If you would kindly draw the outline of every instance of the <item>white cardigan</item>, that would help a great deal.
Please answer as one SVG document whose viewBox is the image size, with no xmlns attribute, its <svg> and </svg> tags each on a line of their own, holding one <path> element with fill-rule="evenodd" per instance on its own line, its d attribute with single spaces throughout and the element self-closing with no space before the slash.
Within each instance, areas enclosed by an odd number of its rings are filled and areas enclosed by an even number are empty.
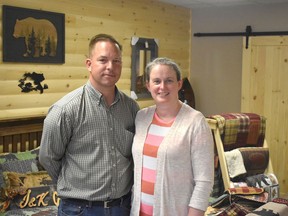
<svg viewBox="0 0 288 216">
<path fill-rule="evenodd" d="M 203 114 L 197 111 L 185 104 L 183 104 L 175 120 L 168 133 L 161 143 L 158 151 L 157 168 L 157 172 L 155 188 L 155 197 L 154 216 L 188 216 L 189 206 L 198 209 L 205 211 L 208 205 L 208 201 L 214 182 L 214 145 L 211 131 Z M 142 109 L 137 113 L 136 122 L 136 132 L 133 143 L 132 150 L 134 162 L 134 180 L 131 215 L 134 216 L 139 216 L 141 188 L 142 162 L 143 157 L 142 153 L 145 139 L 155 111 L 155 106 Z"/>
</svg>

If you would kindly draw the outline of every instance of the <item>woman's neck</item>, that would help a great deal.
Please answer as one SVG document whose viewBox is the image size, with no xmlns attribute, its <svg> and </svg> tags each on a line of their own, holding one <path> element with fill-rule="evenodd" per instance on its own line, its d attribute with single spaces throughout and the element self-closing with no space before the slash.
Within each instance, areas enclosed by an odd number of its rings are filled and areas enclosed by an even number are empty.
<svg viewBox="0 0 288 216">
<path fill-rule="evenodd" d="M 158 117 L 162 120 L 166 122 L 170 122 L 172 120 L 176 117 L 178 113 L 181 108 L 183 102 L 177 101 L 178 102 L 172 105 L 171 104 L 167 105 L 157 105 L 156 107 L 156 111 L 155 111 Z"/>
</svg>

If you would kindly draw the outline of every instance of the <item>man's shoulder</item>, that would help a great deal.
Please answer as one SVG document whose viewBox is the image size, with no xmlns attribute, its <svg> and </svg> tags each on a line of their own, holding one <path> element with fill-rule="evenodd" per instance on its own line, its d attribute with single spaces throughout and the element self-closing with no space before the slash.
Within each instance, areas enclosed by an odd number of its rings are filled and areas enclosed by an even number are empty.
<svg viewBox="0 0 288 216">
<path fill-rule="evenodd" d="M 125 93 L 122 91 L 118 89 L 118 94 L 119 92 L 120 97 L 126 100 L 130 100 L 134 101 L 134 99 L 133 99 Z"/>
<path fill-rule="evenodd" d="M 122 100 L 126 103 L 128 103 L 134 106 L 139 107 L 138 103 L 132 98 L 126 94 L 122 91 L 118 90 L 121 100 Z"/>
<path fill-rule="evenodd" d="M 72 103 L 77 103 L 82 94 L 84 90 L 84 86 L 82 86 L 72 91 L 65 95 L 54 104 L 55 105 L 61 106 L 63 107 Z"/>
</svg>

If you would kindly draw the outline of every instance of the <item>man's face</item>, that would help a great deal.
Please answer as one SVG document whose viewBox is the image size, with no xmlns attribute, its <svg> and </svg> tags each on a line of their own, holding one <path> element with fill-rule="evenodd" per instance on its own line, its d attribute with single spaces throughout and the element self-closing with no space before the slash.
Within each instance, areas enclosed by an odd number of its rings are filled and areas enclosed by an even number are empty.
<svg viewBox="0 0 288 216">
<path fill-rule="evenodd" d="M 121 75 L 122 65 L 121 52 L 119 48 L 113 43 L 108 41 L 101 41 L 96 43 L 90 57 L 86 60 L 86 64 L 87 68 L 90 73 L 90 77 L 89 78 L 93 86 L 100 91 L 109 88 L 114 87 L 116 83 L 119 79 Z"/>
</svg>

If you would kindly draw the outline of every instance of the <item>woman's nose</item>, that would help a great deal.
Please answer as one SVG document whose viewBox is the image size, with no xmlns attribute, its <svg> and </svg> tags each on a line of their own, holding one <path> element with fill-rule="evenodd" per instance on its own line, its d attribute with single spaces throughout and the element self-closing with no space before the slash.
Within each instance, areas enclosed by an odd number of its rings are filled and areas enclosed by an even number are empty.
<svg viewBox="0 0 288 216">
<path fill-rule="evenodd" d="M 165 88 L 165 83 L 166 82 L 162 81 L 160 83 L 160 88 L 163 88 L 161 89 Z"/>
</svg>

